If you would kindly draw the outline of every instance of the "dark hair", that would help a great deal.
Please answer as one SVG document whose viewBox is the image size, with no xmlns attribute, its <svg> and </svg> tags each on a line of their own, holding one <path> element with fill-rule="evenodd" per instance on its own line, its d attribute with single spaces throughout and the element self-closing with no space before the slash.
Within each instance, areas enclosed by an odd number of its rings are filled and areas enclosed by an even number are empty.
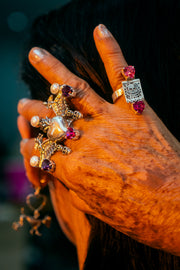
<svg viewBox="0 0 180 270">
<path fill-rule="evenodd" d="M 103 64 L 97 52 L 93 39 L 93 31 L 94 27 L 101 23 L 105 24 L 113 34 L 119 43 L 128 63 L 136 65 L 136 77 L 140 77 L 141 79 L 146 99 L 152 107 L 174 135 L 178 137 L 177 125 L 179 117 L 177 109 L 178 107 L 178 89 L 180 76 L 174 75 L 178 67 L 179 56 L 178 11 L 178 1 L 161 1 L 156 0 L 152 1 L 136 0 L 79 0 L 73 1 L 62 8 L 53 11 L 46 15 L 39 17 L 34 23 L 31 30 L 30 37 L 26 50 L 26 56 L 23 62 L 22 75 L 23 80 L 29 85 L 32 97 L 37 99 L 46 100 L 49 95 L 49 83 L 28 63 L 27 54 L 31 47 L 38 46 L 47 50 L 66 65 L 73 73 L 87 81 L 95 91 L 110 103 L 112 91 L 107 78 Z M 135 269 L 139 270 L 144 269 L 178 269 L 179 258 L 163 252 L 143 245 L 115 230 L 106 224 L 93 217 L 88 216 L 92 228 L 89 245 L 89 249 L 85 264 L 84 269 Z"/>
</svg>

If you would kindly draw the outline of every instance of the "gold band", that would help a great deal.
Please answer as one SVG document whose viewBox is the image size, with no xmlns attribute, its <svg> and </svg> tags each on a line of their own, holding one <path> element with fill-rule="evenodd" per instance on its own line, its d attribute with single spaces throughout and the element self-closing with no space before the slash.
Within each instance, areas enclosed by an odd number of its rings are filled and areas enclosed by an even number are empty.
<svg viewBox="0 0 180 270">
<path fill-rule="evenodd" d="M 123 95 L 123 89 L 121 88 L 117 90 L 112 94 L 113 103 L 115 103 L 118 98 Z"/>
</svg>

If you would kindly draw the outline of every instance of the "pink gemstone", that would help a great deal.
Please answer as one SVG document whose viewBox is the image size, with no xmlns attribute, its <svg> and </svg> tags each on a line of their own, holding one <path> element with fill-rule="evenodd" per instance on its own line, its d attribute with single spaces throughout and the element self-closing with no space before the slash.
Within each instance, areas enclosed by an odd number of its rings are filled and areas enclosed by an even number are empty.
<svg viewBox="0 0 180 270">
<path fill-rule="evenodd" d="M 71 87 L 67 85 L 64 85 L 62 89 L 62 92 L 65 97 L 68 97 L 73 91 Z"/>
<path fill-rule="evenodd" d="M 124 74 L 127 78 L 132 79 L 135 77 L 135 70 L 134 66 L 128 66 L 123 69 Z"/>
<path fill-rule="evenodd" d="M 140 115 L 142 113 L 145 107 L 145 105 L 143 101 L 135 101 L 137 102 L 133 103 L 133 107 L 135 111 L 137 111 Z"/>
<path fill-rule="evenodd" d="M 76 134 L 73 128 L 69 127 L 66 133 L 66 137 L 67 139 L 71 139 L 75 137 L 76 135 Z"/>
</svg>

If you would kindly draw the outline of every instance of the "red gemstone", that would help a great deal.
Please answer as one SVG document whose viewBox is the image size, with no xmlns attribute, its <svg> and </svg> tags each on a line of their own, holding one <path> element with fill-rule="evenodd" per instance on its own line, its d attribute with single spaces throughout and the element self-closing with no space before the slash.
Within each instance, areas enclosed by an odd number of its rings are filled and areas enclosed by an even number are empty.
<svg viewBox="0 0 180 270">
<path fill-rule="evenodd" d="M 66 132 L 66 137 L 67 139 L 71 139 L 75 137 L 76 135 L 76 134 L 73 128 L 69 127 L 67 131 Z"/>
<path fill-rule="evenodd" d="M 68 97 L 73 91 L 71 87 L 67 85 L 64 85 L 62 88 L 62 92 L 65 97 Z"/>
<path fill-rule="evenodd" d="M 127 78 L 132 79 L 135 77 L 135 70 L 134 66 L 128 66 L 123 69 L 124 74 Z"/>
<path fill-rule="evenodd" d="M 44 159 L 41 166 L 41 169 L 45 171 L 50 171 L 52 168 L 52 164 L 50 160 L 46 159 Z"/>
<path fill-rule="evenodd" d="M 133 103 L 133 106 L 134 110 L 140 114 L 142 113 L 145 107 L 145 105 L 143 101 L 135 101 L 137 102 Z"/>
</svg>

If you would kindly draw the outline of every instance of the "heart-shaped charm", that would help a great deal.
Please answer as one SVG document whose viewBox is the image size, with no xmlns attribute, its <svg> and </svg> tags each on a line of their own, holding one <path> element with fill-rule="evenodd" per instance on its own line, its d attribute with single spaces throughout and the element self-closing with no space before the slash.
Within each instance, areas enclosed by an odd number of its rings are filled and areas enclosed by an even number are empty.
<svg viewBox="0 0 180 270">
<path fill-rule="evenodd" d="M 46 204 L 46 202 L 47 200 L 45 195 L 41 194 L 29 194 L 26 199 L 26 202 L 29 208 L 33 211 L 34 211 L 38 212 L 43 209 L 43 208 Z"/>
<path fill-rule="evenodd" d="M 26 201 L 27 205 L 33 212 L 33 216 L 25 214 L 24 209 L 25 208 L 21 208 L 21 213 L 18 222 L 14 222 L 12 226 L 14 230 L 17 230 L 24 225 L 24 220 L 26 220 L 30 225 L 31 226 L 30 233 L 33 234 L 40 236 L 41 234 L 39 231 L 39 227 L 43 224 L 47 227 L 49 227 L 50 226 L 51 218 L 50 216 L 46 216 L 41 218 L 39 218 L 40 214 L 39 212 L 45 205 L 47 200 L 45 195 L 39 193 L 40 191 L 40 187 L 37 187 L 34 193 L 35 194 L 30 194 L 26 197 Z"/>
</svg>

